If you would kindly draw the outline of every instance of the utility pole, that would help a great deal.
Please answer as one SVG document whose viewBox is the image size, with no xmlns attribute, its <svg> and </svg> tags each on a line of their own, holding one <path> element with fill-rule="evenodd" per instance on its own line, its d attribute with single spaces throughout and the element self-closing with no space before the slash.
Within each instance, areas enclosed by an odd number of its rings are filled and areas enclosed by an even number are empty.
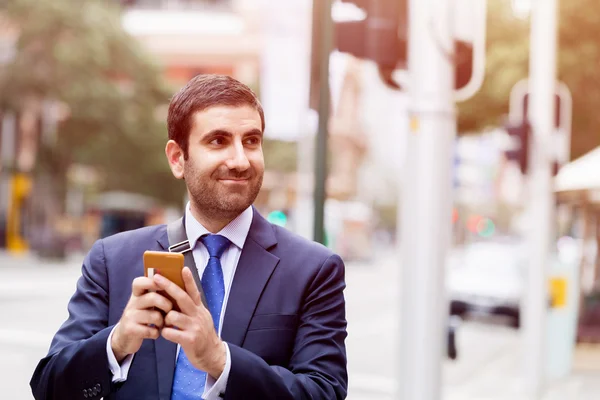
<svg viewBox="0 0 600 400">
<path fill-rule="evenodd" d="M 444 275 L 446 253 L 451 237 L 452 180 L 453 150 L 456 131 L 456 120 L 454 100 L 454 42 L 452 26 L 452 0 L 409 0 L 408 66 L 409 74 L 409 101 L 410 131 L 408 137 L 404 180 L 400 206 L 401 211 L 400 236 L 402 264 L 401 291 L 401 315 L 398 380 L 400 384 L 396 399 L 439 400 L 441 396 L 441 372 L 448 321 L 448 305 L 445 293 Z"/>
<path fill-rule="evenodd" d="M 325 243 L 324 214 L 326 195 L 327 165 L 328 141 L 328 127 L 330 107 L 329 66 L 329 60 L 333 44 L 333 23 L 331 14 L 332 0 L 323 0 L 320 2 L 313 2 L 314 6 L 321 5 L 320 10 L 315 8 L 314 12 L 320 12 L 321 30 L 321 37 L 319 43 L 320 62 L 319 69 L 319 75 L 318 130 L 316 140 L 315 154 L 314 209 L 314 232 L 313 236 L 315 241 L 323 244 Z M 317 51 L 314 47 L 312 51 Z"/>
<path fill-rule="evenodd" d="M 523 348 L 525 372 L 525 387 L 529 395 L 536 399 L 542 397 L 544 386 L 544 363 L 546 318 L 548 305 L 548 294 L 547 281 L 550 247 L 554 232 L 554 207 L 551 164 L 554 159 L 552 144 L 555 116 L 556 57 L 557 39 L 557 0 L 535 0 L 532 7 L 531 24 L 530 76 L 529 81 L 530 88 L 529 118 L 533 132 L 528 200 L 528 213 L 531 217 L 527 234 L 530 264 L 528 269 L 527 288 L 525 292 L 523 328 Z"/>
</svg>

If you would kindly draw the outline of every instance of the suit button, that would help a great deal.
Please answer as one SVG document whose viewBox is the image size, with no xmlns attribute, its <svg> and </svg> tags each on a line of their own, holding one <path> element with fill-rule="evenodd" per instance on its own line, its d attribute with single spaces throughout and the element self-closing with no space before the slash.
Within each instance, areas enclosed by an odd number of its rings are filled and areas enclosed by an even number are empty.
<svg viewBox="0 0 600 400">
<path fill-rule="evenodd" d="M 84 398 L 88 398 L 87 389 L 85 389 L 84 388 L 83 393 Z"/>
</svg>

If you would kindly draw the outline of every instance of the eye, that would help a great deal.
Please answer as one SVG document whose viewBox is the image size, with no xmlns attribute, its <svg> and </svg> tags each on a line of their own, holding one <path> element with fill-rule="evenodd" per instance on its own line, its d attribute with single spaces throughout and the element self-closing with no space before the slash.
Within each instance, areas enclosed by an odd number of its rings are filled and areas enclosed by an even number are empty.
<svg viewBox="0 0 600 400">
<path fill-rule="evenodd" d="M 225 138 L 223 137 L 217 137 L 210 141 L 211 146 L 212 145 L 216 145 L 219 146 L 224 144 L 225 142 Z"/>
<path fill-rule="evenodd" d="M 246 143 L 249 145 L 254 146 L 260 145 L 261 141 L 261 138 L 257 136 L 255 136 L 246 139 Z"/>
</svg>

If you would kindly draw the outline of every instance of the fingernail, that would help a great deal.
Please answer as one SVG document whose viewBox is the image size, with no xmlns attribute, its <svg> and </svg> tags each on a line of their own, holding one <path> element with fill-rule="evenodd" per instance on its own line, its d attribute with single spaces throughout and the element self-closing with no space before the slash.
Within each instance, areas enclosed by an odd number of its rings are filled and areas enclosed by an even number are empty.
<svg viewBox="0 0 600 400">
<path fill-rule="evenodd" d="M 154 277 L 155 281 L 159 283 L 163 283 L 165 282 L 165 278 L 158 274 L 154 275 Z"/>
</svg>

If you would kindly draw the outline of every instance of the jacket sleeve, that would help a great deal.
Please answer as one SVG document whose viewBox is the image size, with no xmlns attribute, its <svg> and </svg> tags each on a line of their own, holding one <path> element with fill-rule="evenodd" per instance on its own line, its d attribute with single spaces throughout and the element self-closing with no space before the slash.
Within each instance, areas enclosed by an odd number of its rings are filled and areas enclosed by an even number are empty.
<svg viewBox="0 0 600 400">
<path fill-rule="evenodd" d="M 99 399 L 108 395 L 116 386 L 112 382 L 112 377 L 109 367 L 106 345 L 112 326 L 108 326 L 108 281 L 102 240 L 96 242 L 84 260 L 82 274 L 77 283 L 76 291 L 68 305 L 69 317 L 55 335 L 52 341 L 48 355 L 39 362 L 30 383 L 35 400 L 66 399 Z"/>
<path fill-rule="evenodd" d="M 347 392 L 347 363 L 345 345 L 346 331 L 345 302 L 343 292 L 345 286 L 344 273 L 344 264 L 339 256 L 333 255 L 325 261 L 316 275 L 305 297 L 294 347 L 288 368 L 270 366 L 260 357 L 238 346 L 229 344 L 231 355 L 231 369 L 224 399 L 345 399 Z"/>
</svg>

